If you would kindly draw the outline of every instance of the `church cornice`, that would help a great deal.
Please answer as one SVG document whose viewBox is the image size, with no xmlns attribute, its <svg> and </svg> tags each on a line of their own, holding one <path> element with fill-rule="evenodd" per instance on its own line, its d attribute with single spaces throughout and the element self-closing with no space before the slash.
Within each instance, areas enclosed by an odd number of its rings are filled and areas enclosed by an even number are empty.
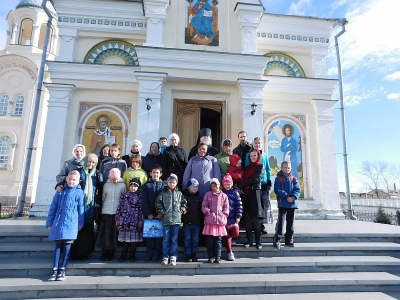
<svg viewBox="0 0 400 300">
<path fill-rule="evenodd" d="M 232 74 L 233 73 L 239 77 L 259 78 L 262 76 L 265 66 L 269 59 L 268 57 L 260 55 L 250 55 L 246 54 L 204 51 L 169 48 L 164 48 L 140 46 L 136 46 L 136 51 L 139 59 L 139 63 L 142 68 L 147 67 L 163 70 L 173 69 L 177 70 L 213 72 L 219 72 Z M 222 78 L 217 78 L 210 72 L 210 78 L 212 77 L 219 81 Z"/>
<path fill-rule="evenodd" d="M 263 77 L 263 79 L 268 79 L 268 84 L 264 87 L 264 92 L 271 93 L 290 93 L 303 94 L 318 95 L 327 95 L 330 97 L 333 93 L 337 84 L 338 80 L 334 79 L 314 78 L 297 78 L 295 77 L 283 76 L 268 75 Z M 309 101 L 313 100 L 310 97 Z"/>
<path fill-rule="evenodd" d="M 80 63 L 79 63 L 48 61 L 46 63 L 50 71 L 52 83 L 65 80 L 76 81 L 98 81 L 128 83 L 133 83 L 137 81 L 134 74 L 135 70 L 139 70 L 139 67 L 124 65 L 103 65 Z"/>
</svg>

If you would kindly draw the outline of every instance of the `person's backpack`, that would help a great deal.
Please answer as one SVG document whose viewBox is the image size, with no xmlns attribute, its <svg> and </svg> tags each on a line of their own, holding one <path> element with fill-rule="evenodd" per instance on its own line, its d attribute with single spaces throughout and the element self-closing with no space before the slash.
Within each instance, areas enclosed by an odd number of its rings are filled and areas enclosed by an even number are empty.
<svg viewBox="0 0 400 300">
<path fill-rule="evenodd" d="M 283 176 L 279 176 L 279 181 L 282 188 L 283 188 L 284 179 Z M 292 175 L 290 175 L 290 179 L 294 184 L 295 182 L 295 177 Z"/>
</svg>

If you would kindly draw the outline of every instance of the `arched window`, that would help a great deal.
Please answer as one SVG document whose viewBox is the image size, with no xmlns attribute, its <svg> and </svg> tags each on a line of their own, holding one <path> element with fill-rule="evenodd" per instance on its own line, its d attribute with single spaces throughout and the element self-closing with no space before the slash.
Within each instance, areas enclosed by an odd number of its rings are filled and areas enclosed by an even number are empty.
<svg viewBox="0 0 400 300">
<path fill-rule="evenodd" d="M 7 110 L 9 101 L 9 96 L 7 95 L 2 95 L 0 99 L 0 116 L 5 116 L 7 114 Z"/>
<path fill-rule="evenodd" d="M 41 26 L 39 39 L 38 46 L 41 49 L 43 49 L 44 44 L 45 36 L 46 31 L 47 23 L 43 23 Z M 53 34 L 53 29 L 51 26 L 50 31 L 49 41 L 48 43 L 47 52 L 52 52 L 51 49 Z"/>
<path fill-rule="evenodd" d="M 32 38 L 33 26 L 33 22 L 31 19 L 25 18 L 27 19 L 23 19 L 21 23 L 19 39 L 19 44 L 24 45 L 32 45 Z"/>
<path fill-rule="evenodd" d="M 16 99 L 15 103 L 14 114 L 14 115 L 19 116 L 21 116 L 23 112 L 24 102 L 24 97 L 22 96 L 18 96 Z"/>
<path fill-rule="evenodd" d="M 11 145 L 11 138 L 7 135 L 1 135 L 0 138 L 0 169 L 6 169 L 9 160 Z"/>
</svg>

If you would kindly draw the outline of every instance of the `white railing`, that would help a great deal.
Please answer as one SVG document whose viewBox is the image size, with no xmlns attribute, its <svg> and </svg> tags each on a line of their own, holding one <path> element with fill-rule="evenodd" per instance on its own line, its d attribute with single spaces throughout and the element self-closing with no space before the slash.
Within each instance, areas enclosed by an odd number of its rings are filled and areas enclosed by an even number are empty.
<svg viewBox="0 0 400 300">
<path fill-rule="evenodd" d="M 400 208 L 400 199 L 377 199 L 357 198 L 352 198 L 351 201 L 353 206 L 377 207 L 381 206 L 384 208 Z M 341 198 L 341 204 L 346 205 L 347 205 L 347 199 L 345 198 Z"/>
</svg>

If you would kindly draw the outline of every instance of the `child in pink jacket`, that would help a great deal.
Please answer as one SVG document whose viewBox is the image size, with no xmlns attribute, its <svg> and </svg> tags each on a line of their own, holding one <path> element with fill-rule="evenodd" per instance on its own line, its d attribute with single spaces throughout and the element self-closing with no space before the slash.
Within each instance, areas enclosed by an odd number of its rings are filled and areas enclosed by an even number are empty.
<svg viewBox="0 0 400 300">
<path fill-rule="evenodd" d="M 203 235 L 207 235 L 207 246 L 208 262 L 213 263 L 221 263 L 222 237 L 227 235 L 226 226 L 229 213 L 229 201 L 227 196 L 220 190 L 220 183 L 218 179 L 214 178 L 211 181 L 211 190 L 205 194 L 202 204 L 202 210 L 205 216 L 204 224 Z"/>
</svg>

